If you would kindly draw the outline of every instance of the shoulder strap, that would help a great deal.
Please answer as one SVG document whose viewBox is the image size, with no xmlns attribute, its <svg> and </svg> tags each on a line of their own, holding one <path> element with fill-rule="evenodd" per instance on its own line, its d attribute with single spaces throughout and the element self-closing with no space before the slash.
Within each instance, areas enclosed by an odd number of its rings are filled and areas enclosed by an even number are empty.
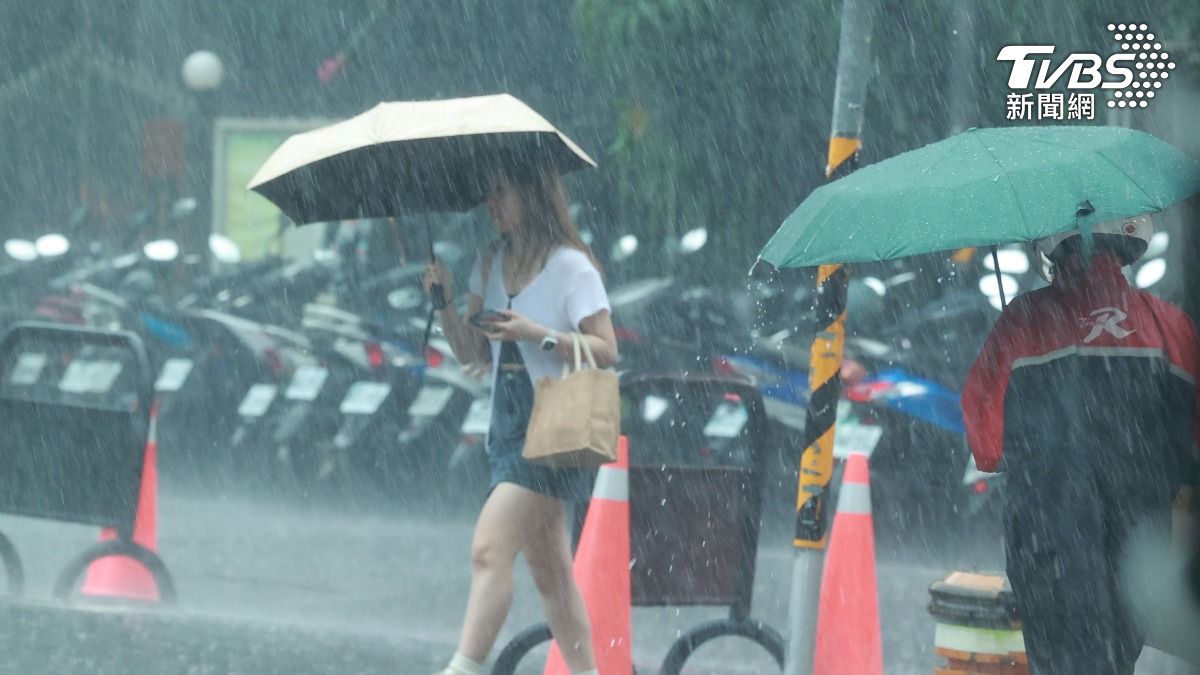
<svg viewBox="0 0 1200 675">
<path fill-rule="evenodd" d="M 485 250 L 481 263 L 481 282 L 482 280 L 481 290 L 484 298 L 486 299 L 488 284 L 494 257 L 504 240 L 498 239 L 491 242 Z"/>
</svg>

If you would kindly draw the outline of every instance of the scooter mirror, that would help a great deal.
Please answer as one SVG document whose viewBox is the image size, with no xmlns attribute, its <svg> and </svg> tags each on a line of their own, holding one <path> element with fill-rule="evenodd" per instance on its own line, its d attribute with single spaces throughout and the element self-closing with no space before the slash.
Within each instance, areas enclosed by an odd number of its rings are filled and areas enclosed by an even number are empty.
<svg viewBox="0 0 1200 675">
<path fill-rule="evenodd" d="M 236 242 L 227 236 L 222 234 L 214 233 L 209 236 L 209 248 L 214 257 L 221 263 L 235 264 L 241 261 L 240 249 Z"/>
<path fill-rule="evenodd" d="M 35 243 L 35 250 L 38 255 L 44 257 L 57 257 L 63 255 L 69 250 L 70 246 L 69 240 L 65 236 L 55 233 L 51 233 L 38 238 Z"/>
<path fill-rule="evenodd" d="M 997 257 L 999 261 L 999 269 L 1001 273 L 1021 275 L 1027 273 L 1030 268 L 1030 260 L 1025 252 L 1017 248 L 1005 248 L 997 251 Z M 994 272 L 996 268 L 996 262 L 989 253 L 983 259 L 983 264 L 986 269 Z"/>
<path fill-rule="evenodd" d="M 124 269 L 133 266 L 138 262 L 139 256 L 135 253 L 128 253 L 115 258 L 112 262 L 112 267 L 115 269 Z"/>
<path fill-rule="evenodd" d="M 198 208 L 198 203 L 196 199 L 191 197 L 186 197 L 178 200 L 173 203 L 171 210 L 170 217 L 175 220 L 180 220 L 188 217 L 195 213 Z"/>
<path fill-rule="evenodd" d="M 424 302 L 424 295 L 418 290 L 414 288 L 409 287 L 397 289 L 388 294 L 387 299 L 390 306 L 398 310 L 408 310 L 420 307 Z"/>
<path fill-rule="evenodd" d="M 1143 257 L 1148 259 L 1151 258 L 1161 257 L 1167 252 L 1170 242 L 1169 232 L 1161 231 L 1153 234 Z"/>
<path fill-rule="evenodd" d="M 685 233 L 680 239 L 680 251 L 685 255 L 697 252 L 706 245 L 708 238 L 707 228 L 696 228 Z"/>
<path fill-rule="evenodd" d="M 624 235 L 615 243 L 612 249 L 611 256 L 614 261 L 619 262 L 628 258 L 634 254 L 638 249 L 639 245 L 639 239 L 634 235 Z"/>
<path fill-rule="evenodd" d="M 881 297 L 887 294 L 887 286 L 883 281 L 875 277 L 865 277 L 863 280 L 864 285 Z"/>
<path fill-rule="evenodd" d="M 1165 277 L 1167 269 L 1167 261 L 1163 258 L 1159 257 L 1147 261 L 1138 268 L 1135 277 L 1135 283 L 1139 288 L 1146 289 L 1156 284 Z"/>
<path fill-rule="evenodd" d="M 35 260 L 38 256 L 38 252 L 34 243 L 23 239 L 10 239 L 6 241 L 4 246 L 6 254 L 13 259 L 23 262 L 27 262 Z"/>
<path fill-rule="evenodd" d="M 454 265 L 461 261 L 465 253 L 463 247 L 454 242 L 448 241 L 440 240 L 434 242 L 434 254 L 438 259 L 450 264 Z"/>
<path fill-rule="evenodd" d="M 178 256 L 180 252 L 179 246 L 174 240 L 166 239 L 162 239 L 149 242 L 143 246 L 143 254 L 150 260 L 158 262 L 167 262 L 175 260 Z"/>
<path fill-rule="evenodd" d="M 1002 288 L 1004 297 L 1010 299 L 1015 297 L 1020 290 L 1019 283 L 1015 278 L 1007 274 L 1001 274 L 998 281 L 996 274 L 986 274 L 979 279 L 978 285 L 980 292 L 989 298 L 1000 298 Z"/>
</svg>

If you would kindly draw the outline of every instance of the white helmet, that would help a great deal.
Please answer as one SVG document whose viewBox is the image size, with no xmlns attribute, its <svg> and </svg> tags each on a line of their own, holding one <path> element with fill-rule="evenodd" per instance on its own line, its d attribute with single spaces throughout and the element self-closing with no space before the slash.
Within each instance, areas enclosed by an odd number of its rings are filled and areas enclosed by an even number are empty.
<svg viewBox="0 0 1200 675">
<path fill-rule="evenodd" d="M 1154 233 L 1153 224 L 1150 213 L 1096 224 L 1092 228 L 1093 236 L 1100 242 L 1121 243 L 1113 249 L 1120 257 L 1123 265 L 1130 265 L 1144 254 Z M 1079 229 L 1037 239 L 1034 247 L 1037 261 L 1043 263 L 1037 266 L 1040 274 L 1050 282 L 1051 272 L 1046 267 L 1055 260 L 1060 245 L 1071 238 L 1081 236 Z"/>
</svg>

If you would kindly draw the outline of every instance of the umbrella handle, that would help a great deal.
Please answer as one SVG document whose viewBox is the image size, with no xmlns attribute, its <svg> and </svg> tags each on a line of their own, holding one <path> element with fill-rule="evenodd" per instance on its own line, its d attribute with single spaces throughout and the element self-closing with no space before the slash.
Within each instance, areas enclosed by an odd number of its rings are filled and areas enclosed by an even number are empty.
<svg viewBox="0 0 1200 675">
<path fill-rule="evenodd" d="M 998 250 L 996 245 L 992 245 L 990 249 L 993 261 L 994 270 L 997 278 L 999 294 L 1001 302 L 1002 311 L 1007 308 L 1007 302 L 1003 287 L 1003 278 L 1001 273 L 998 255 Z"/>
<path fill-rule="evenodd" d="M 422 344 L 422 350 L 424 350 L 428 345 L 431 333 L 435 309 L 431 309 L 428 318 L 424 333 Z"/>
<path fill-rule="evenodd" d="M 422 345 L 423 350 L 428 344 L 435 313 L 448 307 L 448 303 L 445 297 L 444 289 L 441 284 L 432 284 L 430 289 L 432 297 L 432 303 L 427 320 Z"/>
<path fill-rule="evenodd" d="M 427 343 L 429 332 L 429 326 L 431 326 L 433 318 L 433 311 L 438 311 L 446 308 L 448 303 L 445 297 L 443 285 L 439 284 L 432 284 L 430 289 L 432 298 L 433 307 L 429 317 L 429 321 L 426 331 L 426 341 Z M 435 255 L 434 245 L 431 226 L 427 222 L 427 231 L 428 251 L 430 262 L 435 264 L 437 261 Z"/>
<path fill-rule="evenodd" d="M 430 288 L 432 307 L 434 311 L 442 310 L 448 307 L 448 303 L 445 297 L 444 288 L 441 284 L 432 284 Z"/>
</svg>

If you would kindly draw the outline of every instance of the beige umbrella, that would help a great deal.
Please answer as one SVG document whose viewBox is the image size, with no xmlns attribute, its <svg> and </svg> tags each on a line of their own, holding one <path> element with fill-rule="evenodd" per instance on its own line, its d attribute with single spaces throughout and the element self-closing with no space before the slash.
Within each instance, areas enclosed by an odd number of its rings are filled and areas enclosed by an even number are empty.
<svg viewBox="0 0 1200 675">
<path fill-rule="evenodd" d="M 517 173 L 538 169 L 552 169 L 566 173 L 596 164 L 584 151 L 529 106 L 508 94 L 444 100 L 382 103 L 364 113 L 344 121 L 290 137 L 268 159 L 247 186 L 271 200 L 298 224 L 353 218 L 393 216 L 416 212 L 468 210 L 485 201 L 487 177 L 494 171 Z"/>
<path fill-rule="evenodd" d="M 563 174 L 596 164 L 587 154 L 528 105 L 508 94 L 444 100 L 382 103 L 354 118 L 290 137 L 268 159 L 247 186 L 271 200 L 297 224 L 356 218 L 372 218 L 433 211 L 467 211 L 486 200 L 488 177 L 497 172 L 514 175 L 550 168 Z M 433 315 L 431 311 L 424 338 L 427 343 Z M 435 289 L 435 309 L 440 307 L 441 292 Z M 428 253 L 433 260 L 432 234 Z"/>
</svg>

